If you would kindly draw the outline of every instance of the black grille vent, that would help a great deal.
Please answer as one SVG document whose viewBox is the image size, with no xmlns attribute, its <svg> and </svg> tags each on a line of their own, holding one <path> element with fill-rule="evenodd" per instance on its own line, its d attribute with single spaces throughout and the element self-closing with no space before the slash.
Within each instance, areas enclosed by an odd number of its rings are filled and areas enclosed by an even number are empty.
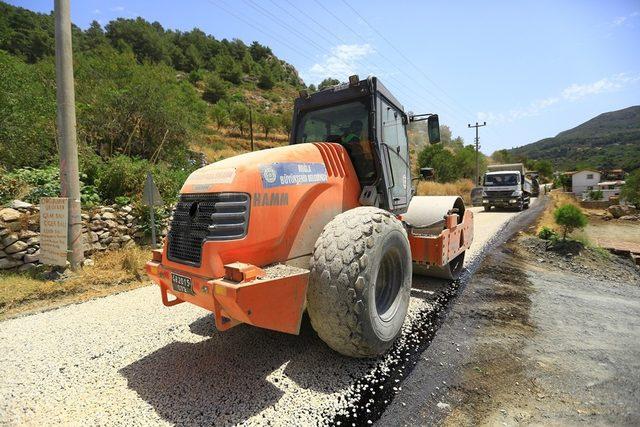
<svg viewBox="0 0 640 427">
<path fill-rule="evenodd" d="M 244 193 L 215 193 L 211 194 L 182 194 L 175 208 L 168 235 L 168 258 L 173 261 L 200 266 L 202 245 L 205 240 L 231 240 L 243 238 L 247 232 L 250 202 L 249 195 Z"/>
<path fill-rule="evenodd" d="M 487 190 L 489 191 L 485 191 L 487 195 L 487 196 L 491 197 L 508 198 L 512 196 L 513 190 L 499 191 L 495 191 Z"/>
</svg>

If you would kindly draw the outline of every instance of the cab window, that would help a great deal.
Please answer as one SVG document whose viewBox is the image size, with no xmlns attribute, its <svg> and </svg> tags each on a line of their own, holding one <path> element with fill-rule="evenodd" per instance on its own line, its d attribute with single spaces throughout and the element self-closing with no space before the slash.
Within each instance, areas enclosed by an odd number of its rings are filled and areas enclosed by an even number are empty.
<svg viewBox="0 0 640 427">
<path fill-rule="evenodd" d="M 332 142 L 342 144 L 349 155 L 361 183 L 369 183 L 375 178 L 375 172 L 371 144 L 369 117 L 369 111 L 367 105 L 364 101 L 354 101 L 310 111 L 302 111 L 295 134 L 295 143 L 320 142 Z"/>
<path fill-rule="evenodd" d="M 388 155 L 391 181 L 387 184 L 390 190 L 394 206 L 402 206 L 408 203 L 410 190 L 410 179 L 409 162 L 408 143 L 403 120 L 403 114 L 395 107 L 381 99 L 380 102 L 381 124 L 381 132 L 382 142 L 386 147 L 388 151 Z"/>
</svg>

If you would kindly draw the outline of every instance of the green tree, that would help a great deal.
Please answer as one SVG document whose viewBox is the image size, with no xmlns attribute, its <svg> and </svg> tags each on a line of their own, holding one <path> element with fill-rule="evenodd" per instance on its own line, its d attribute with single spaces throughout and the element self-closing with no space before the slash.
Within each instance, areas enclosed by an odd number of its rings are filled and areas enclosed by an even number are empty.
<svg viewBox="0 0 640 427">
<path fill-rule="evenodd" d="M 27 166 L 40 166 L 44 163 L 49 161 L 56 155 L 55 136 L 55 114 L 56 108 L 54 86 L 45 82 L 47 74 L 52 78 L 51 71 L 42 66 L 27 64 L 18 58 L 0 50 L 0 161 L 3 166 L 10 169 Z"/>
<path fill-rule="evenodd" d="M 553 164 L 548 160 L 539 160 L 537 161 L 536 161 L 534 166 L 536 171 L 538 171 L 541 176 L 547 179 L 550 179 L 553 175 Z"/>
<path fill-rule="evenodd" d="M 512 157 L 510 153 L 507 149 L 502 149 L 494 152 L 491 157 L 498 163 L 501 164 L 507 164 L 512 162 L 513 161 Z"/>
<path fill-rule="evenodd" d="M 334 86 L 340 84 L 340 80 L 333 78 L 325 78 L 318 86 L 318 91 L 320 91 L 329 87 Z"/>
<path fill-rule="evenodd" d="M 108 44 L 108 40 L 105 35 L 105 33 L 100 24 L 100 23 L 95 20 L 91 22 L 89 28 L 85 32 L 83 48 L 88 50 L 97 48 L 105 46 Z"/>
<path fill-rule="evenodd" d="M 134 19 L 119 18 L 108 23 L 105 28 L 107 38 L 112 42 L 114 46 L 130 46 L 132 50 L 139 62 L 143 62 L 147 60 L 157 63 L 161 61 L 171 65 L 171 60 L 170 56 L 171 46 L 169 40 L 164 37 L 164 30 L 160 24 L 156 23 L 151 23 L 139 17 Z"/>
<path fill-rule="evenodd" d="M 204 79 L 204 84 L 203 99 L 211 103 L 215 104 L 222 99 L 226 98 L 227 94 L 227 83 L 224 81 L 214 73 L 208 73 Z"/>
<path fill-rule="evenodd" d="M 210 116 L 215 122 L 218 129 L 225 126 L 229 123 L 229 108 L 228 104 L 224 101 L 220 101 L 211 107 L 210 112 Z"/>
<path fill-rule="evenodd" d="M 230 119 L 233 124 L 240 132 L 243 137 L 244 135 L 244 131 L 248 123 L 249 117 L 249 108 L 243 103 L 239 102 L 235 102 L 230 105 L 229 115 Z"/>
<path fill-rule="evenodd" d="M 264 70 L 261 74 L 257 84 L 259 88 L 266 90 L 271 90 L 274 86 L 274 82 L 272 74 L 267 70 Z"/>
<path fill-rule="evenodd" d="M 257 117 L 257 121 L 261 128 L 265 134 L 265 140 L 268 136 L 269 132 L 277 127 L 278 123 L 278 116 L 272 115 L 268 114 L 261 114 Z"/>
<path fill-rule="evenodd" d="M 454 155 L 450 150 L 446 149 L 440 144 L 426 145 L 420 152 L 418 156 L 418 164 L 420 168 L 426 167 L 430 167 L 434 168 L 436 180 L 440 182 L 450 182 L 460 178 L 461 176 L 460 172 L 456 164 L 456 160 Z"/>
<path fill-rule="evenodd" d="M 621 190 L 621 198 L 631 204 L 635 205 L 636 207 L 640 207 L 640 169 L 636 169 L 627 177 L 623 186 Z"/>
<path fill-rule="evenodd" d="M 455 155 L 456 168 L 458 169 L 458 174 L 462 177 L 472 179 L 475 177 L 476 163 L 476 156 L 475 147 L 472 145 L 468 145 L 460 150 Z M 479 175 L 482 176 L 486 169 L 488 163 L 486 157 L 483 153 L 479 152 L 478 155 L 479 171 Z"/>
<path fill-rule="evenodd" d="M 215 69 L 220 77 L 234 84 L 238 84 L 241 82 L 242 74 L 242 70 L 240 65 L 234 58 L 229 55 L 221 55 L 216 58 L 216 65 Z"/>
<path fill-rule="evenodd" d="M 280 124 L 281 128 L 287 135 L 287 137 L 290 137 L 290 135 L 292 128 L 292 112 L 290 111 L 285 111 L 281 113 L 280 114 Z"/>
<path fill-rule="evenodd" d="M 254 41 L 249 48 L 249 52 L 255 62 L 258 62 L 271 56 L 273 56 L 273 53 L 270 48 L 262 45 L 258 42 Z"/>
<path fill-rule="evenodd" d="M 577 228 L 584 228 L 587 224 L 587 218 L 578 207 L 572 204 L 564 204 L 556 209 L 554 212 L 554 218 L 556 223 L 562 227 L 563 231 L 563 241 L 566 241 L 567 235 Z"/>
</svg>

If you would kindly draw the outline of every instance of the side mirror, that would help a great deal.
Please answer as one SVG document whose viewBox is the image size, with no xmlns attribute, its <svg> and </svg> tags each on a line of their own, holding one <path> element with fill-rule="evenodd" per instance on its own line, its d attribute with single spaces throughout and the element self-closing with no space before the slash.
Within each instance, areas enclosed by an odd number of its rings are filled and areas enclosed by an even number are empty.
<svg viewBox="0 0 640 427">
<path fill-rule="evenodd" d="M 431 144 L 440 143 L 440 137 L 439 120 L 438 115 L 435 114 L 428 117 L 427 122 L 429 141 Z"/>
<path fill-rule="evenodd" d="M 421 168 L 420 170 L 420 174 L 423 180 L 431 180 L 435 178 L 435 172 L 433 168 Z"/>
</svg>

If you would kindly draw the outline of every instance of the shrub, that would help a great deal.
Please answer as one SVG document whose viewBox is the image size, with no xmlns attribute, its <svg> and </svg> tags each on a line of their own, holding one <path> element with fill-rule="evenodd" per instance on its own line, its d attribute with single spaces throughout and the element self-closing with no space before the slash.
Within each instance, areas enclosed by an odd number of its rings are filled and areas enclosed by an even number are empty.
<svg viewBox="0 0 640 427">
<path fill-rule="evenodd" d="M 269 90 L 273 88 L 274 85 L 273 76 L 266 70 L 261 73 L 258 83 L 258 87 L 265 90 Z"/>
<path fill-rule="evenodd" d="M 584 228 L 587 224 L 587 218 L 577 206 L 570 204 L 563 204 L 554 211 L 554 216 L 555 222 L 563 228 L 563 241 L 565 241 L 568 234 L 577 228 Z"/>
<path fill-rule="evenodd" d="M 189 174 L 194 170 L 196 166 L 185 165 L 177 167 L 170 167 L 165 164 L 154 165 L 143 159 L 130 158 L 126 156 L 116 156 L 106 162 L 101 170 L 97 185 L 99 192 L 103 199 L 118 203 L 124 201 L 123 196 L 129 200 L 140 199 L 145 183 L 147 172 L 151 172 L 155 183 L 165 203 L 171 203 L 176 199 L 179 191 Z"/>
<path fill-rule="evenodd" d="M 206 75 L 204 82 L 205 86 L 203 94 L 203 99 L 209 102 L 214 104 L 223 99 L 227 97 L 227 84 L 219 77 L 215 74 L 211 73 Z"/>
<path fill-rule="evenodd" d="M 640 169 L 637 169 L 629 175 L 626 180 L 621 190 L 621 198 L 628 203 L 636 206 L 640 206 Z"/>
<path fill-rule="evenodd" d="M 43 164 L 53 158 L 56 152 L 54 118 L 55 120 L 55 93 L 52 89 L 55 85 L 47 85 L 40 66 L 25 63 L 19 59 L 1 50 L 0 51 L 0 160 L 4 166 L 10 169 L 28 166 L 35 166 Z"/>
<path fill-rule="evenodd" d="M 552 229 L 546 226 L 544 226 L 539 230 L 538 235 L 539 239 L 547 240 L 554 240 L 558 237 L 556 232 Z"/>
<path fill-rule="evenodd" d="M 99 205 L 101 201 L 98 191 L 96 187 L 92 185 L 85 185 L 81 187 L 81 202 L 82 206 L 89 208 Z"/>
<path fill-rule="evenodd" d="M 590 190 L 588 194 L 589 199 L 595 201 L 602 200 L 603 198 L 603 192 L 600 190 Z"/>
<path fill-rule="evenodd" d="M 257 117 L 257 122 L 264 132 L 265 136 L 265 140 L 267 138 L 270 131 L 277 127 L 278 123 L 278 117 L 273 115 L 267 114 L 262 114 Z"/>
<path fill-rule="evenodd" d="M 227 103 L 223 101 L 220 101 L 210 108 L 210 116 L 215 122 L 218 129 L 222 127 L 227 125 L 229 121 L 229 107 Z"/>
<path fill-rule="evenodd" d="M 127 205 L 131 203 L 131 198 L 127 196 L 116 196 L 114 200 L 116 204 L 120 205 L 121 206 Z"/>
</svg>

